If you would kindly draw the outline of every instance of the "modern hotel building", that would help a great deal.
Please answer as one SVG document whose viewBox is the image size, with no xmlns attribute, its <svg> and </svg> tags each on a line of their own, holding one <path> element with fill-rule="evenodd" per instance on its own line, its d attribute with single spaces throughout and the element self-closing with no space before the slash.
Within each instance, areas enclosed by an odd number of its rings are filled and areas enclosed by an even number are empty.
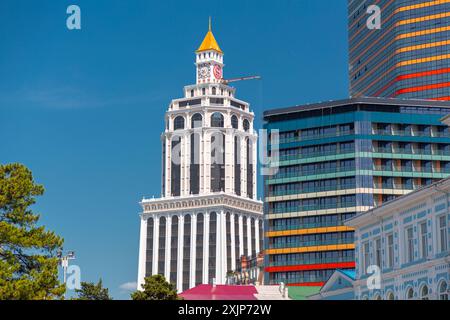
<svg viewBox="0 0 450 320">
<path fill-rule="evenodd" d="M 257 136 L 253 126 L 254 115 L 250 110 L 249 104 L 236 98 L 235 91 L 223 78 L 223 54 L 210 29 L 196 53 L 197 83 L 184 87 L 184 97 L 171 102 L 166 113 L 166 127 L 162 137 L 162 198 L 142 200 L 138 285 L 139 290 L 146 276 L 161 274 L 181 292 L 200 284 L 225 284 L 227 272 L 235 270 L 242 256 L 255 256 L 262 248 L 263 230 L 262 202 L 257 200 L 256 157 Z"/>
<path fill-rule="evenodd" d="M 450 100 L 450 0 L 348 0 L 350 75 L 350 93 L 352 97 L 370 96 L 375 97 Z M 369 29 L 366 24 L 370 16 L 367 12 L 370 5 L 377 5 L 381 10 L 381 29 Z"/>
<path fill-rule="evenodd" d="M 265 207 L 265 254 L 265 284 L 274 284 L 284 282 L 289 285 L 312 286 L 322 286 L 335 269 L 355 269 L 354 248 L 354 230 L 342 223 L 357 214 L 364 212 L 423 186 L 429 185 L 450 175 L 450 129 L 439 120 L 445 115 L 450 114 L 450 103 L 431 101 L 415 101 L 375 98 L 356 98 L 347 100 L 322 103 L 268 111 L 264 112 L 265 128 L 270 132 L 280 130 L 279 163 L 271 163 L 273 167 L 280 166 L 277 174 L 265 177 L 264 185 Z M 276 147 L 269 143 L 268 149 L 270 155 Z"/>
</svg>

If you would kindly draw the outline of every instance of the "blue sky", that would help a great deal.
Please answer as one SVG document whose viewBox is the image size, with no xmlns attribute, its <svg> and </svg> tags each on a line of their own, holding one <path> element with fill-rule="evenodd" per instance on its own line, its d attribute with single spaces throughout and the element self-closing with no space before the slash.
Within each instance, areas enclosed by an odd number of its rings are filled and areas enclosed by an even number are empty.
<svg viewBox="0 0 450 320">
<path fill-rule="evenodd" d="M 262 75 L 263 80 L 237 83 L 238 97 L 251 103 L 260 127 L 263 110 L 280 107 L 344 98 L 348 96 L 346 0 L 287 0 L 277 1 L 255 0 L 202 1 L 98 0 L 1 0 L 0 8 L 0 163 L 19 162 L 31 168 L 37 181 L 45 186 L 47 194 L 39 199 L 36 211 L 42 214 L 42 223 L 65 238 L 65 249 L 75 250 L 83 281 L 97 281 L 100 276 L 115 298 L 126 299 L 130 295 L 119 286 L 136 281 L 137 273 L 140 199 L 160 194 L 160 134 L 164 127 L 164 113 L 171 99 L 181 97 L 183 85 L 195 83 L 194 53 L 207 31 L 209 15 L 213 16 L 213 31 L 225 55 L 226 66 L 224 72 L 226 78 L 252 74 Z M 66 8 L 72 4 L 80 5 L 82 17 L 82 31 L 69 31 L 66 27 Z"/>
</svg>

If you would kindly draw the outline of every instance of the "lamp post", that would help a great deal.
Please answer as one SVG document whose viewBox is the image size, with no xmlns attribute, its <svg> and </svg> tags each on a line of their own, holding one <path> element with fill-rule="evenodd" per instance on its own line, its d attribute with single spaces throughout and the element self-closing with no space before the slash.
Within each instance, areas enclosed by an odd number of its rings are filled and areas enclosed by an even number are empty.
<svg viewBox="0 0 450 320">
<path fill-rule="evenodd" d="M 63 282 L 66 286 L 67 278 L 67 270 L 69 266 L 69 260 L 74 260 L 75 258 L 75 252 L 73 251 L 68 251 L 66 255 L 63 256 L 63 252 L 62 251 L 58 251 L 57 256 L 60 261 L 61 266 L 63 270 Z"/>
</svg>

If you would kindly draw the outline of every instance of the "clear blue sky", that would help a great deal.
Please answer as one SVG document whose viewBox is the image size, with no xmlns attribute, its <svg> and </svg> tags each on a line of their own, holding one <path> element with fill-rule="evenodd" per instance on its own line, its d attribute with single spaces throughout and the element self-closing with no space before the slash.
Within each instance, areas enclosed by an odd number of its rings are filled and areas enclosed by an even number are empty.
<svg viewBox="0 0 450 320">
<path fill-rule="evenodd" d="M 255 0 L 202 1 L 98 0 L 1 0 L 0 8 L 0 163 L 20 162 L 31 168 L 37 181 L 46 187 L 46 195 L 40 198 L 35 209 L 42 214 L 42 223 L 65 238 L 65 248 L 76 250 L 83 281 L 96 281 L 100 276 L 115 298 L 128 298 L 128 293 L 118 287 L 124 283 L 136 281 L 137 273 L 140 201 L 142 196 L 160 195 L 160 134 L 164 126 L 164 113 L 171 99 L 181 97 L 183 85 L 195 83 L 194 53 L 207 31 L 209 15 L 213 16 L 213 31 L 225 54 L 225 78 L 253 74 L 262 75 L 264 80 L 236 84 L 238 97 L 251 103 L 260 127 L 262 111 L 266 109 L 344 98 L 348 96 L 347 61 L 346 0 L 285 0 L 277 1 Z M 82 31 L 69 31 L 66 27 L 66 8 L 71 4 L 80 5 L 82 12 Z"/>
</svg>

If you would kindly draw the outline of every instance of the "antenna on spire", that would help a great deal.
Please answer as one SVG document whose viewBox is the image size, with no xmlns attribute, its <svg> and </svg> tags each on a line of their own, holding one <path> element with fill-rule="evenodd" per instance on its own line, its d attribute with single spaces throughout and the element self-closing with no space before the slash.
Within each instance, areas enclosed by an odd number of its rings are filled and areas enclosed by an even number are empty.
<svg viewBox="0 0 450 320">
<path fill-rule="evenodd" d="M 210 15 L 209 18 L 209 31 L 212 31 L 212 19 Z"/>
</svg>

